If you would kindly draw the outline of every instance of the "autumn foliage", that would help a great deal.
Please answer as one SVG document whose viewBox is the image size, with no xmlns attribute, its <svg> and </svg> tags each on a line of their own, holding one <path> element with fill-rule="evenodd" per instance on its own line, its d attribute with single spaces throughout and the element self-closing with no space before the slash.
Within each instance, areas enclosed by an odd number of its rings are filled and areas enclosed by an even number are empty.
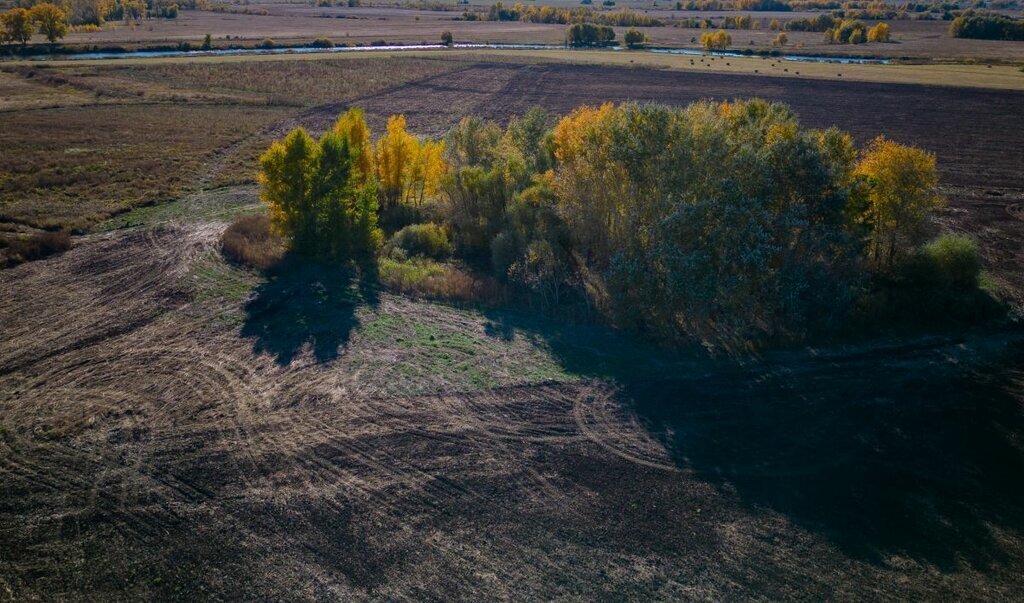
<svg viewBox="0 0 1024 603">
<path fill-rule="evenodd" d="M 717 32 L 711 33 L 704 33 L 701 37 L 701 45 L 707 50 L 716 50 L 720 51 L 725 50 L 732 44 L 731 36 L 724 30 L 718 30 Z"/>
<path fill-rule="evenodd" d="M 268 204 L 270 219 L 276 231 L 286 237 L 295 252 L 332 259 L 345 259 L 371 256 L 381 244 L 383 236 L 378 226 L 378 181 L 365 170 L 365 140 L 358 137 L 364 127 L 361 114 L 354 113 L 341 116 L 337 127 L 317 141 L 301 128 L 294 130 L 282 141 L 275 141 L 260 159 L 261 198 Z"/>
<path fill-rule="evenodd" d="M 876 269 L 890 270 L 926 239 L 925 218 L 929 213 L 945 204 L 944 199 L 937 194 L 938 179 L 935 156 L 920 149 L 907 146 L 879 137 L 870 143 L 857 167 L 857 174 L 863 177 L 869 186 L 868 201 L 862 219 L 870 228 L 867 256 Z"/>
<path fill-rule="evenodd" d="M 928 216 L 942 204 L 933 154 L 881 138 L 859 151 L 849 135 L 838 130 L 805 130 L 786 105 L 754 100 L 719 103 L 701 102 L 682 108 L 634 104 L 579 107 L 556 122 L 536 108 L 503 127 L 467 116 L 440 141 L 423 140 L 407 132 L 404 116 L 393 116 L 376 144 L 359 109 L 341 116 L 332 131 L 317 142 L 300 129 L 273 145 L 261 160 L 263 193 L 274 226 L 289 238 L 293 249 L 339 258 L 371 255 L 382 241 L 376 214 L 404 207 L 397 221 L 383 222 L 393 235 L 385 251 L 390 271 L 412 277 L 424 271 L 401 268 L 404 261 L 442 261 L 450 255 L 544 308 L 584 308 L 615 324 L 645 331 L 669 340 L 696 339 L 712 346 L 731 348 L 763 341 L 791 340 L 845 324 L 874 282 L 893 283 L 912 265 L 926 265 L 939 276 L 914 283 L 976 283 L 977 279 L 940 276 L 947 272 L 976 273 L 972 246 L 944 244 L 940 252 L 924 252 L 933 230 Z"/>
</svg>

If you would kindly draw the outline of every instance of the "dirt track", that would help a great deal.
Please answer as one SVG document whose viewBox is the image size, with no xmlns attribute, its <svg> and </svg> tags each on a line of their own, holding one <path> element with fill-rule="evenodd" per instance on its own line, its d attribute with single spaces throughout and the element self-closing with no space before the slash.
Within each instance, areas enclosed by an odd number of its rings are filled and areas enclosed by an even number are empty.
<svg viewBox="0 0 1024 603">
<path fill-rule="evenodd" d="M 1020 591 L 1024 513 L 1020 480 L 1021 372 L 1004 360 L 1024 349 L 1021 336 L 1012 334 L 819 360 L 800 354 L 747 369 L 694 359 L 652 390 L 640 382 L 614 387 L 589 379 L 530 382 L 527 367 L 488 355 L 488 347 L 525 358 L 541 342 L 571 372 L 576 361 L 559 350 L 570 335 L 513 315 L 489 316 L 386 296 L 358 303 L 354 328 L 344 334 L 317 330 L 283 347 L 272 338 L 275 320 L 293 327 L 297 288 L 245 313 L 239 301 L 199 296 L 204 279 L 228 280 L 235 271 L 219 262 L 213 247 L 220 224 L 187 223 L 93 237 L 59 258 L 27 264 L 0 274 L 0 314 L 7 329 L 0 353 L 0 592 L 11 598 L 447 599 L 826 597 L 1014 598 Z M 424 325 L 442 325 L 473 339 L 466 363 L 487 365 L 502 381 L 490 387 L 457 386 L 432 364 L 433 355 L 407 356 L 409 338 Z M 315 292 L 321 322 L 336 317 L 335 298 Z M 382 319 L 403 320 L 393 341 L 373 334 Z M 322 342 L 344 341 L 340 355 L 317 357 Z"/>
<path fill-rule="evenodd" d="M 1012 331 L 862 349 L 780 353 L 745 367 L 693 357 L 654 367 L 618 336 L 557 325 L 513 313 L 475 312 L 339 287 L 319 273 L 263 281 L 223 263 L 215 247 L 222 223 L 188 219 L 89 237 L 63 255 L 0 273 L 0 599 L 210 599 L 475 600 L 618 599 L 883 599 L 1019 600 L 1024 590 L 1024 412 L 1024 334 Z M 414 127 L 473 112 L 495 117 L 506 111 L 493 101 L 526 95 L 522 108 L 538 102 L 560 111 L 577 103 L 545 85 L 547 70 L 484 67 L 364 100 L 374 119 L 404 109 Z M 595 355 L 611 368 L 600 376 L 591 372 Z M 335 108 L 311 119 L 326 124 Z"/>
</svg>

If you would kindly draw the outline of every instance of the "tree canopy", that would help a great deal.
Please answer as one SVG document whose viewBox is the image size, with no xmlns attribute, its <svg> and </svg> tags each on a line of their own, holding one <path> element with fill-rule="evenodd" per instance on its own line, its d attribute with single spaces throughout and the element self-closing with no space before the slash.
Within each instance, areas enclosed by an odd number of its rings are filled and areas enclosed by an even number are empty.
<svg viewBox="0 0 1024 603">
<path fill-rule="evenodd" d="M 596 311 L 612 323 L 649 332 L 662 339 L 694 339 L 716 346 L 744 346 L 764 340 L 792 340 L 844 324 L 873 275 L 888 275 L 923 253 L 928 215 L 943 203 L 936 190 L 935 156 L 880 137 L 859 153 L 850 136 L 836 129 L 805 130 L 786 105 L 756 100 L 671 106 L 632 103 L 578 108 L 556 122 L 539 108 L 512 119 L 505 127 L 467 116 L 439 142 L 411 136 L 403 116 L 393 116 L 375 145 L 360 109 L 349 110 L 319 142 L 300 129 L 274 144 L 261 159 L 262 194 L 276 228 L 288 236 L 295 251 L 343 259 L 374 254 L 381 241 L 377 212 L 392 212 L 384 227 L 394 234 L 391 252 L 438 258 L 451 254 L 549 307 L 574 302 Z M 928 270 L 970 272 L 971 248 L 946 245 Z"/>
</svg>

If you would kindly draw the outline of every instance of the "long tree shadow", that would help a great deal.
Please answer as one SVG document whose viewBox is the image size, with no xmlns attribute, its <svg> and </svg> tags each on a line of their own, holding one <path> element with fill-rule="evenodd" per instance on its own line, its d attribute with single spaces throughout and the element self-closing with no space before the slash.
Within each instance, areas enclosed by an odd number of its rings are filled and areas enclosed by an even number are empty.
<svg viewBox="0 0 1024 603">
<path fill-rule="evenodd" d="M 359 323 L 356 312 L 360 306 L 378 304 L 375 266 L 369 264 L 358 268 L 312 262 L 302 258 L 288 257 L 268 274 L 268 280 L 258 288 L 246 306 L 242 336 L 253 338 L 253 349 L 259 353 L 269 353 L 282 365 L 290 364 L 298 355 L 308 348 L 317 362 L 327 362 L 337 357 L 349 339 L 352 331 Z"/>
<path fill-rule="evenodd" d="M 979 570 L 1006 559 L 998 531 L 1024 537 L 1024 386 L 1019 359 L 1024 358 L 1024 332 L 995 337 L 1000 343 L 952 344 L 871 351 L 823 360 L 792 352 L 745 365 L 679 356 L 632 339 L 590 327 L 567 327 L 495 312 L 493 332 L 507 332 L 511 325 L 519 332 L 543 340 L 569 371 L 612 381 L 619 387 L 621 401 L 665 444 L 676 464 L 702 480 L 735 492 L 751 513 L 774 510 L 806 530 L 823 535 L 850 557 L 881 564 L 893 554 L 907 556 L 950 572 L 965 563 Z"/>
</svg>

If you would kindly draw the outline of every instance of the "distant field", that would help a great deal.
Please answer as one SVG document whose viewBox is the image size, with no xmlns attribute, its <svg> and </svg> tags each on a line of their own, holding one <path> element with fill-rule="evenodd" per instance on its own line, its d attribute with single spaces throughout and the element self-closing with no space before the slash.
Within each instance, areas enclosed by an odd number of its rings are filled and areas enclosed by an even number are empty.
<svg viewBox="0 0 1024 603">
<path fill-rule="evenodd" d="M 244 112 L 229 106 L 194 106 L 110 105 L 98 107 L 56 109 L 5 115 L 5 126 L 0 134 L 0 144 L 4 149 L 0 170 L 4 175 L 0 189 L 0 220 L 46 229 L 60 228 L 81 230 L 101 219 L 136 205 L 170 201 L 189 189 L 202 165 L 212 159 L 213 153 L 241 139 L 282 115 L 279 109 L 248 107 Z"/>
<path fill-rule="evenodd" d="M 914 64 L 842 64 L 789 61 L 767 57 L 723 57 L 663 54 L 643 51 L 586 50 L 439 49 L 435 50 L 378 51 L 370 53 L 378 58 L 425 58 L 463 61 L 468 64 L 475 62 L 537 63 L 552 62 L 744 74 L 781 77 L 816 77 L 825 79 L 896 83 L 929 84 L 960 87 L 1024 89 L 1024 73 L 1019 66 L 960 63 Z M 60 60 L 41 62 L 20 61 L 10 64 L 25 68 L 59 68 L 63 70 L 89 66 L 122 67 L 127 78 L 139 66 L 156 69 L 155 65 L 172 65 L 164 71 L 172 74 L 178 70 L 198 74 L 205 70 L 220 72 L 229 68 L 221 66 L 234 63 L 307 62 L 366 59 L 366 54 L 325 52 L 297 54 L 204 56 L 147 58 L 130 57 L 84 61 Z M 326 92 L 293 87 L 288 88 L 300 97 L 310 94 L 323 98 Z M 218 82 L 215 75 L 209 86 L 238 86 L 238 83 Z M 251 74 L 259 73 L 265 67 L 249 67 Z M 297 72 L 319 67 L 294 67 Z M 333 84 L 326 81 L 326 89 L 330 90 Z"/>
<path fill-rule="evenodd" d="M 145 66 L 76 64 L 63 70 L 34 65 L 0 73 L 4 127 L 0 133 L 0 144 L 6 151 L 0 158 L 0 224 L 9 229 L 34 228 L 83 230 L 101 220 L 135 206 L 167 202 L 194 188 L 215 182 L 251 179 L 256 153 L 269 143 L 270 137 L 255 134 L 305 107 L 348 100 L 401 83 L 459 67 L 460 62 L 423 59 L 396 60 L 385 57 L 339 57 L 333 60 L 298 62 L 229 62 L 171 66 L 159 63 Z"/>
<path fill-rule="evenodd" d="M 724 73 L 792 78 L 817 78 L 838 81 L 846 80 L 885 83 L 927 84 L 944 86 L 1024 90 L 1024 71 L 1015 66 L 964 64 L 920 64 L 916 65 L 844 64 L 786 61 L 768 57 L 723 57 L 661 54 L 648 52 L 547 50 L 515 51 L 482 50 L 478 51 L 465 51 L 472 56 L 503 58 L 513 56 L 522 61 L 557 61 L 577 64 L 623 66 L 717 73 Z"/>
<path fill-rule="evenodd" d="M 252 44 L 271 39 L 278 43 L 296 44 L 309 43 L 318 38 L 328 38 L 339 44 L 367 44 L 380 40 L 392 43 L 438 43 L 442 31 L 451 31 L 458 42 L 476 42 L 561 44 L 565 38 L 565 25 L 512 22 L 485 22 L 456 20 L 466 7 L 450 11 L 415 10 L 391 6 L 339 7 L 320 7 L 305 3 L 266 2 L 252 5 L 229 5 L 230 12 L 182 11 L 176 20 L 147 20 L 138 25 L 108 22 L 102 32 L 70 33 L 64 42 L 70 45 L 119 45 L 130 47 L 188 42 L 199 43 L 210 33 L 215 45 Z M 824 54 L 930 59 L 934 58 L 1024 61 L 1024 44 L 998 41 L 954 39 L 947 34 L 949 22 L 938 20 L 907 21 L 889 21 L 894 39 L 889 44 L 824 45 L 821 33 L 788 32 L 788 51 Z M 664 20 L 668 26 L 642 28 L 655 46 L 698 48 L 703 30 L 675 27 L 679 19 L 741 14 L 733 12 L 672 11 L 646 5 L 633 7 L 644 14 Z M 769 50 L 776 33 L 768 29 L 769 20 L 776 18 L 782 21 L 819 14 L 812 12 L 750 13 L 762 26 L 756 30 L 731 30 L 734 49 Z M 616 28 L 620 41 L 627 28 Z M 617 10 L 629 5 L 625 4 L 606 10 Z"/>
</svg>

